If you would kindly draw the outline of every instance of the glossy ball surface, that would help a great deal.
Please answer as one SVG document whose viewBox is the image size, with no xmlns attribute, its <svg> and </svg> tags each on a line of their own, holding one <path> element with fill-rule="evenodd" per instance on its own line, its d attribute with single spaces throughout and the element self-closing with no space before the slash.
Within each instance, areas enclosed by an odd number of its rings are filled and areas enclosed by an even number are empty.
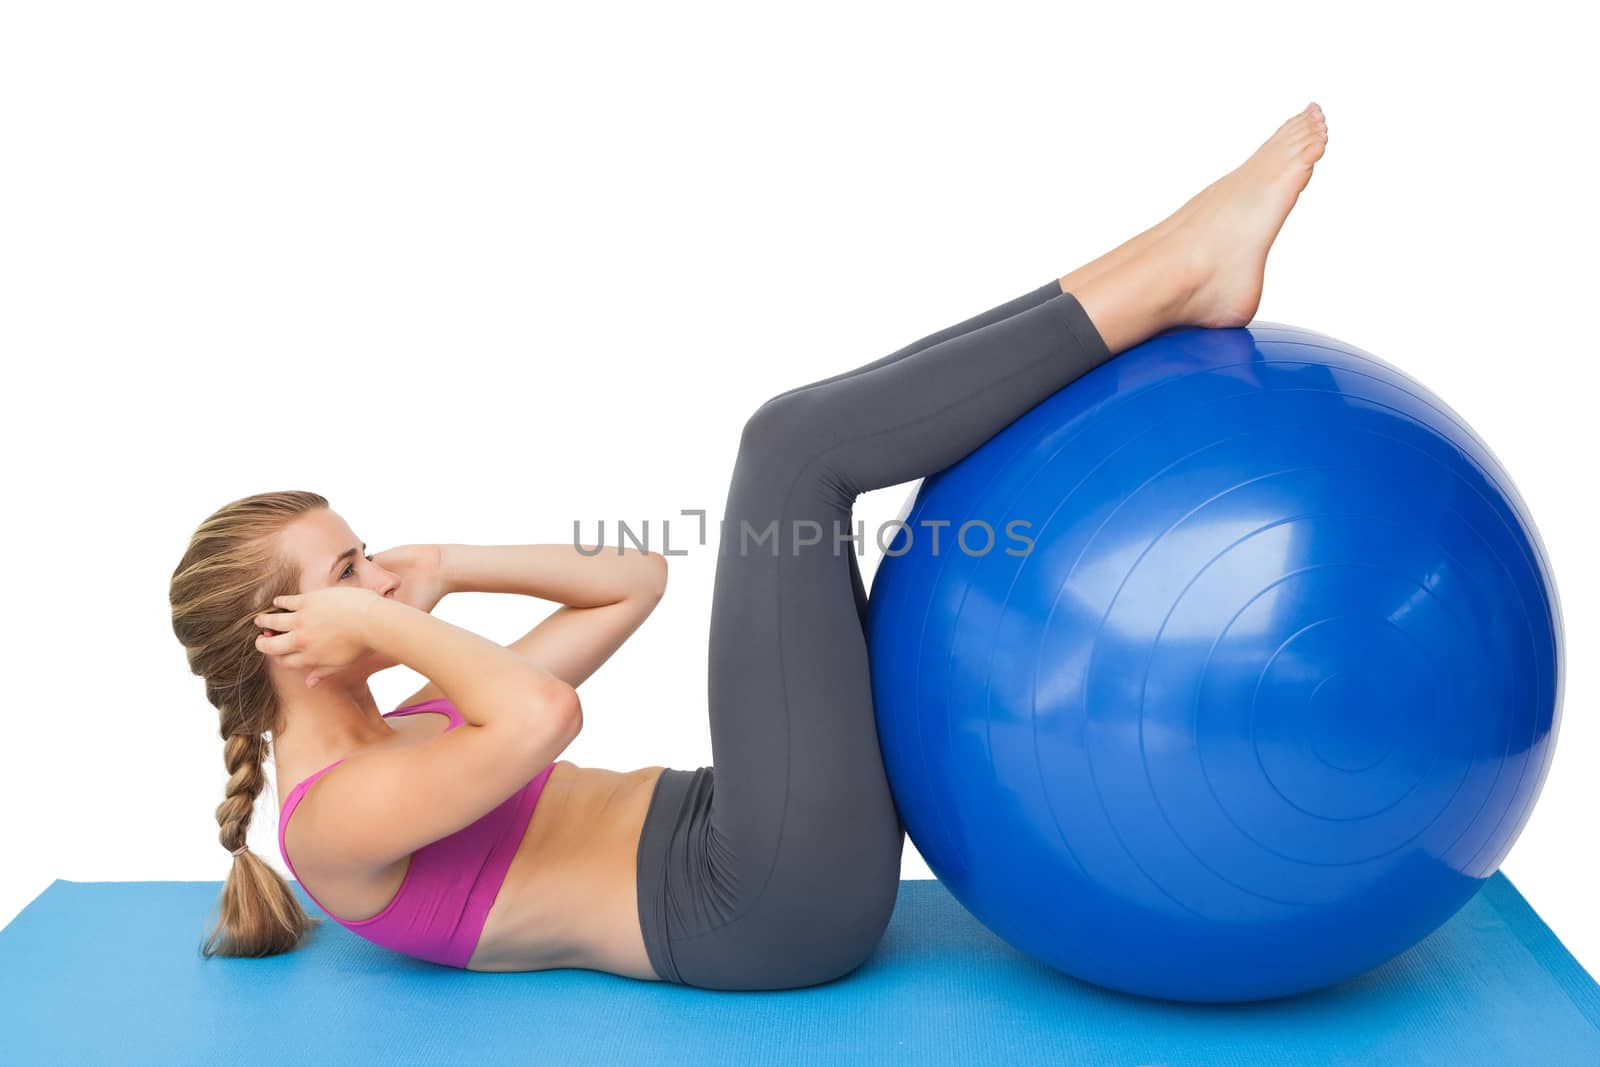
<svg viewBox="0 0 1600 1067">
<path fill-rule="evenodd" d="M 884 762 L 908 833 L 941 881 L 981 921 L 1016 948 L 1075 977 L 1118 990 L 1177 1000 L 1241 1002 L 1330 986 L 1391 959 L 1449 919 L 1500 865 L 1529 816 L 1549 766 L 1560 713 L 1562 622 L 1545 550 L 1508 474 L 1461 418 L 1420 384 L 1381 360 L 1317 333 L 1269 323 L 1242 329 L 1170 331 L 1122 354 L 1050 397 L 957 464 L 924 480 L 873 581 L 868 618 L 874 695 Z"/>
</svg>

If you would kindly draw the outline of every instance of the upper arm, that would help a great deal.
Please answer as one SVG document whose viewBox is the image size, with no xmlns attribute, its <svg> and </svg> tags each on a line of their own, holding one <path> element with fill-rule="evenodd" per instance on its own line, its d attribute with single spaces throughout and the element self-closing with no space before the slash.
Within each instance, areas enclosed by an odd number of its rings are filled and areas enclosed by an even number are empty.
<svg viewBox="0 0 1600 1067">
<path fill-rule="evenodd" d="M 421 744 L 358 754 L 325 775 L 307 792 L 317 800 L 294 820 L 322 869 L 368 870 L 393 863 L 424 846 L 465 828 L 495 809 L 556 758 L 576 735 L 581 718 L 575 698 L 533 707 L 525 718 L 485 727 L 465 723 Z"/>
</svg>

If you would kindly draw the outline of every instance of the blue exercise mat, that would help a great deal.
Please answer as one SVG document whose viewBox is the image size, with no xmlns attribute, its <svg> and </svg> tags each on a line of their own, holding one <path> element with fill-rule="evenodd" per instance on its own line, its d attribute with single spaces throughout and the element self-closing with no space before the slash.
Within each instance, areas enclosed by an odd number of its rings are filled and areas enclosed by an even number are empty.
<svg viewBox="0 0 1600 1067">
<path fill-rule="evenodd" d="M 0 1063 L 227 1063 L 808 1064 L 1318 1064 L 1600 1064 L 1600 990 L 1501 873 L 1444 926 L 1407 954 L 1357 979 L 1318 993 L 1249 1005 L 1180 1005 L 1100 990 L 1030 960 L 981 927 L 935 880 L 904 881 L 886 937 L 867 964 L 842 980 L 802 990 L 754 993 L 711 992 L 578 970 L 483 975 L 427 964 L 380 949 L 327 922 L 294 953 L 265 959 L 203 959 L 196 949 L 221 889 L 217 882 L 77 883 L 57 880 L 0 933 Z"/>
</svg>

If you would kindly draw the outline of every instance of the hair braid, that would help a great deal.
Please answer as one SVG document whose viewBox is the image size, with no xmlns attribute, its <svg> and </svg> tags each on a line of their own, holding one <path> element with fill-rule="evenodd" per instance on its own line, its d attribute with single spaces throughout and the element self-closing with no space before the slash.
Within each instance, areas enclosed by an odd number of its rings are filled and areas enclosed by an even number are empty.
<svg viewBox="0 0 1600 1067">
<path fill-rule="evenodd" d="M 202 523 L 174 572 L 170 592 L 173 630 L 185 649 L 191 672 L 205 679 L 206 698 L 216 708 L 227 776 L 223 801 L 215 808 L 219 841 L 230 853 L 245 846 L 255 805 L 267 781 L 262 765 L 272 746 L 265 735 L 278 729 L 278 700 L 263 657 L 255 650 L 255 616 L 278 595 L 297 591 L 300 575 L 276 552 L 277 533 L 297 516 L 327 505 L 325 498 L 309 492 L 278 492 L 247 497 L 224 506 Z M 285 879 L 264 860 L 248 850 L 236 853 L 222 891 L 216 923 L 199 947 L 205 956 L 266 956 L 291 950 L 319 921 L 308 915 Z"/>
</svg>

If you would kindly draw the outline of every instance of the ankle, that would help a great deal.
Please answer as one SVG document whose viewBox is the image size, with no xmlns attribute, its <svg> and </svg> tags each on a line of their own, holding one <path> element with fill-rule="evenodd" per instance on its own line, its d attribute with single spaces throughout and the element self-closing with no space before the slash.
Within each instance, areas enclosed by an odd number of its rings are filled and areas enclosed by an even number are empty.
<svg viewBox="0 0 1600 1067">
<path fill-rule="evenodd" d="M 1214 268 L 1204 255 L 1202 240 L 1180 222 L 1168 232 L 1149 258 L 1147 284 L 1159 330 L 1195 324 L 1190 320 L 1195 316 L 1198 301 Z"/>
</svg>

